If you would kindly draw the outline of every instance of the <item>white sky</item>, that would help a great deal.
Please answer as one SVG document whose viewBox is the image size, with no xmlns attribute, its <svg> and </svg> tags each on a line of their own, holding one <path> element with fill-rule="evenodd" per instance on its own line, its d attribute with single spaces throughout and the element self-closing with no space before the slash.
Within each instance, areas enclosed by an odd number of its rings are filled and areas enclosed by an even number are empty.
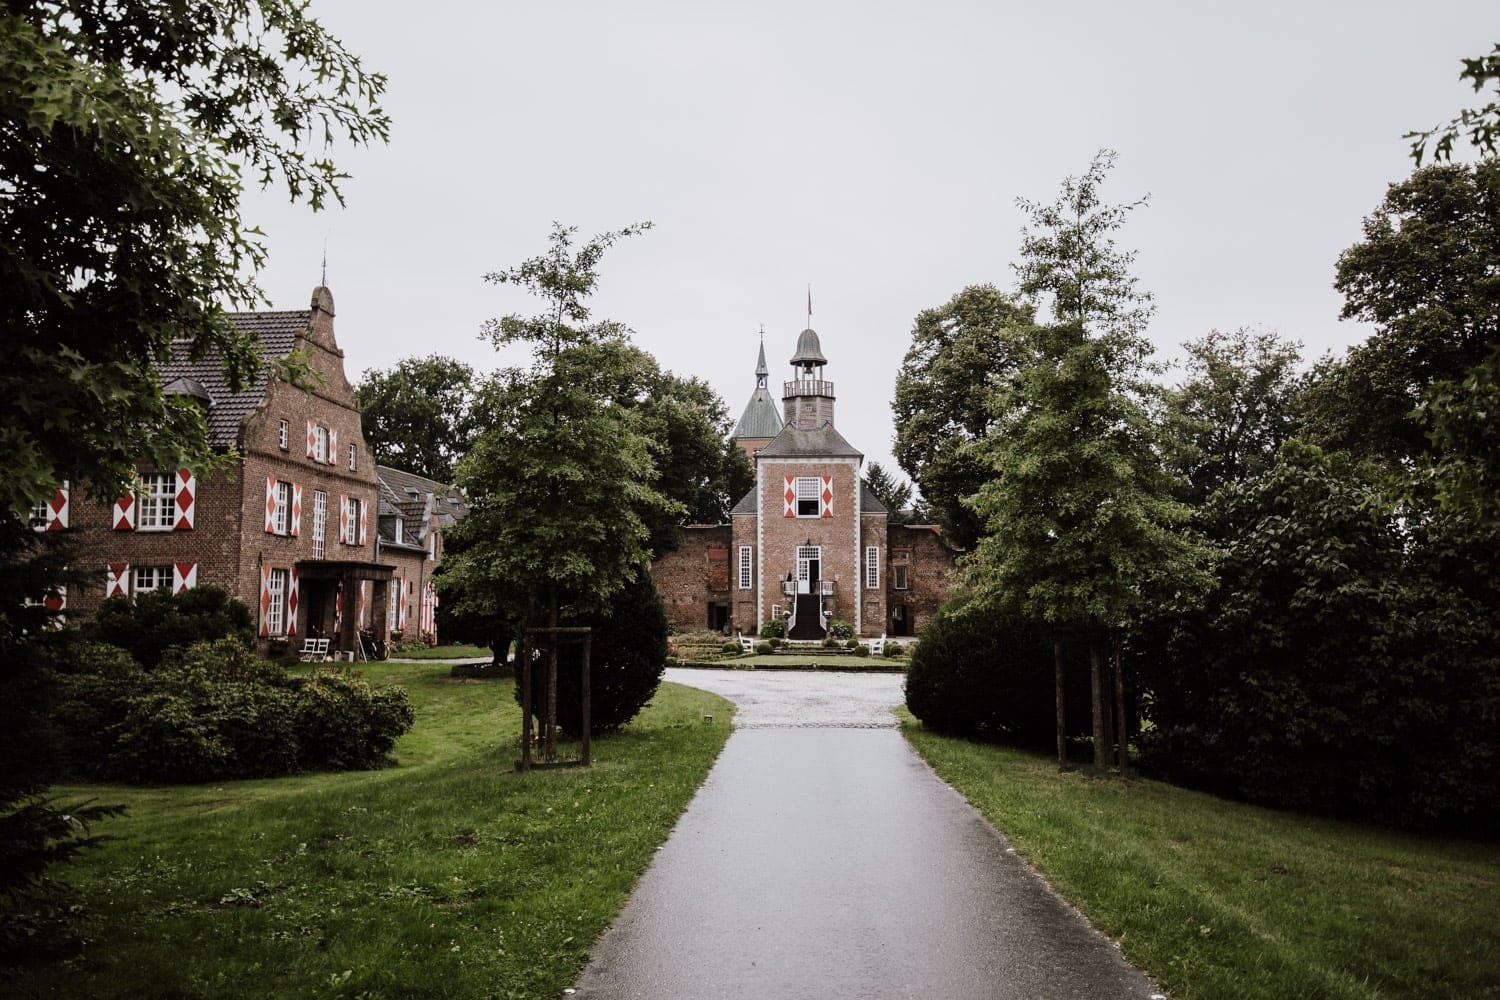
<svg viewBox="0 0 1500 1000">
<path fill-rule="evenodd" d="M 1103 192 L 1111 202 L 1152 195 L 1119 237 L 1159 307 L 1150 334 L 1164 360 L 1212 328 L 1263 327 L 1303 341 L 1309 357 L 1359 341 L 1370 331 L 1340 319 L 1333 267 L 1389 184 L 1411 173 L 1403 132 L 1445 121 L 1475 97 L 1457 78 L 1461 62 L 1500 42 L 1500 8 L 1491 0 L 1209 3 L 1205 2 L 631 2 L 472 3 L 315 0 L 314 11 L 368 66 L 390 76 L 386 105 L 394 123 L 389 146 L 338 153 L 348 206 L 314 214 L 273 192 L 248 196 L 245 216 L 268 232 L 272 261 L 259 280 L 277 309 L 304 308 L 319 276 L 324 243 L 350 379 L 410 355 L 451 354 L 486 372 L 505 361 L 476 336 L 486 317 L 537 311 L 535 302 L 480 278 L 542 252 L 553 219 L 591 234 L 649 218 L 657 228 L 618 245 L 605 257 L 594 317 L 623 321 L 666 369 L 707 379 L 737 419 L 753 388 L 758 326 L 764 322 L 773 394 L 779 394 L 812 285 L 813 319 L 838 390 L 837 426 L 856 448 L 893 469 L 890 399 L 916 314 L 975 282 L 1010 288 L 1023 218 L 1014 199 L 1053 200 L 1064 176 L 1081 174 L 1101 146 L 1121 154 Z"/>
</svg>

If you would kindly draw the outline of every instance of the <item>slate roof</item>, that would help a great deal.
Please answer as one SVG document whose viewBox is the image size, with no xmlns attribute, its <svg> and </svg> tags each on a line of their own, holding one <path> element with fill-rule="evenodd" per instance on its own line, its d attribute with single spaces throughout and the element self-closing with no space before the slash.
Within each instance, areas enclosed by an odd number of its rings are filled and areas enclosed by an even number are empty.
<svg viewBox="0 0 1500 1000">
<path fill-rule="evenodd" d="M 761 386 L 756 389 L 732 434 L 733 438 L 773 438 L 781 431 L 783 424 L 781 413 L 765 387 Z"/>
<path fill-rule="evenodd" d="M 402 519 L 403 546 L 420 548 L 423 544 L 424 519 L 427 513 L 427 494 L 433 494 L 432 524 L 439 529 L 454 523 L 467 513 L 467 504 L 457 489 L 422 476 L 385 466 L 376 466 L 380 487 L 379 504 L 379 530 L 386 543 L 394 544 L 394 518 Z"/>
<path fill-rule="evenodd" d="M 226 448 L 236 444 L 240 426 L 244 418 L 264 400 L 269 372 L 262 368 L 253 375 L 242 392 L 232 392 L 223 370 L 222 358 L 213 354 L 195 360 L 190 357 L 191 340 L 181 339 L 173 342 L 171 358 L 159 366 L 158 372 L 162 383 L 170 391 L 186 391 L 194 395 L 199 387 L 207 393 L 211 404 L 206 411 L 210 445 L 216 448 Z M 229 319 L 240 330 L 254 334 L 261 342 L 262 357 L 267 360 L 284 357 L 294 349 L 296 333 L 306 330 L 311 320 L 311 310 L 227 314 Z"/>
<path fill-rule="evenodd" d="M 757 453 L 764 457 L 864 457 L 829 423 L 825 423 L 815 430 L 803 430 L 791 424 L 785 425 L 775 438 Z"/>
</svg>

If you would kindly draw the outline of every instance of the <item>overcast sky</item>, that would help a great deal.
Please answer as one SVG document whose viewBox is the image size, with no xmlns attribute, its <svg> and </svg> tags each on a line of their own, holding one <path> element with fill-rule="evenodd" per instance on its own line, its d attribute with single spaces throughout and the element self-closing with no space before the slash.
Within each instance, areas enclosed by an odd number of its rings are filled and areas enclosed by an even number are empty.
<svg viewBox="0 0 1500 1000">
<path fill-rule="evenodd" d="M 313 214 L 273 192 L 247 197 L 246 218 L 268 231 L 271 261 L 260 282 L 277 309 L 303 309 L 319 279 L 325 240 L 338 337 L 351 379 L 409 356 L 444 353 L 487 371 L 506 361 L 476 337 L 485 318 L 537 308 L 514 290 L 485 284 L 481 276 L 542 252 L 553 219 L 588 234 L 650 219 L 657 228 L 620 244 L 605 257 L 594 316 L 623 322 L 666 369 L 707 379 L 737 419 L 749 398 L 761 323 L 776 394 L 805 319 L 808 284 L 843 434 L 870 459 L 891 466 L 893 382 L 917 314 L 976 282 L 1010 288 L 1023 219 L 1016 198 L 1047 201 L 1104 146 L 1120 153 L 1103 193 L 1119 203 L 1151 194 L 1118 238 L 1139 253 L 1136 273 L 1159 307 L 1150 334 L 1164 360 L 1212 328 L 1263 327 L 1303 341 L 1309 357 L 1359 341 L 1369 329 L 1340 320 L 1333 266 L 1390 184 L 1412 171 L 1403 132 L 1445 121 L 1475 97 L 1457 78 L 1461 61 L 1500 42 L 1500 9 L 1493 1 L 1178 3 L 597 2 L 493 3 L 314 0 L 313 12 L 371 68 L 389 75 L 390 145 L 340 153 L 348 207 Z"/>
</svg>

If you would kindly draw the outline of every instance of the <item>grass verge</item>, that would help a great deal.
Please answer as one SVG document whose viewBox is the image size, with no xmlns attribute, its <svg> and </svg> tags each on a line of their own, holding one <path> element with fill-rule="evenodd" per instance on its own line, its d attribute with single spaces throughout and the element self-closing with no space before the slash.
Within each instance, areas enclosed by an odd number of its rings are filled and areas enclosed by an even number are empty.
<svg viewBox="0 0 1500 1000">
<path fill-rule="evenodd" d="M 426 647 L 409 651 L 393 652 L 393 658 L 421 660 L 491 657 L 491 648 L 471 645 L 444 645 L 433 647 Z"/>
<path fill-rule="evenodd" d="M 795 670 L 814 669 L 856 672 L 905 672 L 907 658 L 861 657 L 850 654 L 821 654 L 809 652 L 727 657 L 711 661 L 695 661 L 685 658 L 681 663 L 671 659 L 667 665 L 727 669 L 778 669 Z"/>
<path fill-rule="evenodd" d="M 395 746 L 398 765 L 384 770 L 195 786 L 61 788 L 57 794 L 128 803 L 130 814 L 98 828 L 118 838 L 66 870 L 88 910 L 79 925 L 87 947 L 74 959 L 16 970 L 0 992 L 17 997 L 556 997 L 576 979 L 593 939 L 611 922 L 728 737 L 732 705 L 706 692 L 665 684 L 635 723 L 594 743 L 595 768 L 513 774 L 519 718 L 509 683 L 453 681 L 432 665 L 370 664 L 368 679 L 407 685 L 418 722 Z"/>
<path fill-rule="evenodd" d="M 1049 757 L 937 735 L 923 729 L 907 715 L 904 732 L 921 755 L 991 821 L 1055 888 L 1119 943 L 1129 961 L 1148 971 L 1177 1000 L 1231 1000 L 1235 998 L 1500 998 L 1500 845 L 1399 833 L 1250 806 L 1148 780 L 1107 780 L 1075 772 L 1060 776 Z"/>
</svg>

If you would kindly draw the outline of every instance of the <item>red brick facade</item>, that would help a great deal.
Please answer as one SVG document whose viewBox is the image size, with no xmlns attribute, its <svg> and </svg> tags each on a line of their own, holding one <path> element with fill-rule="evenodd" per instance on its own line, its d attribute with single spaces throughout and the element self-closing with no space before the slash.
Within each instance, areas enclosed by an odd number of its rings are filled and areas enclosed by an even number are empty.
<svg viewBox="0 0 1500 1000">
<path fill-rule="evenodd" d="M 821 638 L 832 620 L 849 621 L 859 637 L 915 633 L 950 595 L 954 557 L 934 527 L 890 526 L 888 513 L 860 482 L 861 455 L 834 429 L 834 385 L 822 378 L 823 359 L 816 334 L 808 329 L 799 337 L 794 377 L 783 386 L 784 424 L 775 439 L 736 438 L 752 455 L 756 471 L 756 488 L 736 505 L 728 526 L 698 526 L 688 529 L 683 547 L 657 560 L 652 572 L 665 600 L 670 622 L 683 631 L 713 627 L 727 604 L 729 629 L 753 635 L 773 615 L 787 618 L 794 637 Z M 766 386 L 763 348 L 756 391 L 740 427 L 750 425 Z M 714 558 L 727 541 L 728 591 L 720 589 Z M 893 551 L 899 553 L 899 571 L 892 561 Z"/>
</svg>

